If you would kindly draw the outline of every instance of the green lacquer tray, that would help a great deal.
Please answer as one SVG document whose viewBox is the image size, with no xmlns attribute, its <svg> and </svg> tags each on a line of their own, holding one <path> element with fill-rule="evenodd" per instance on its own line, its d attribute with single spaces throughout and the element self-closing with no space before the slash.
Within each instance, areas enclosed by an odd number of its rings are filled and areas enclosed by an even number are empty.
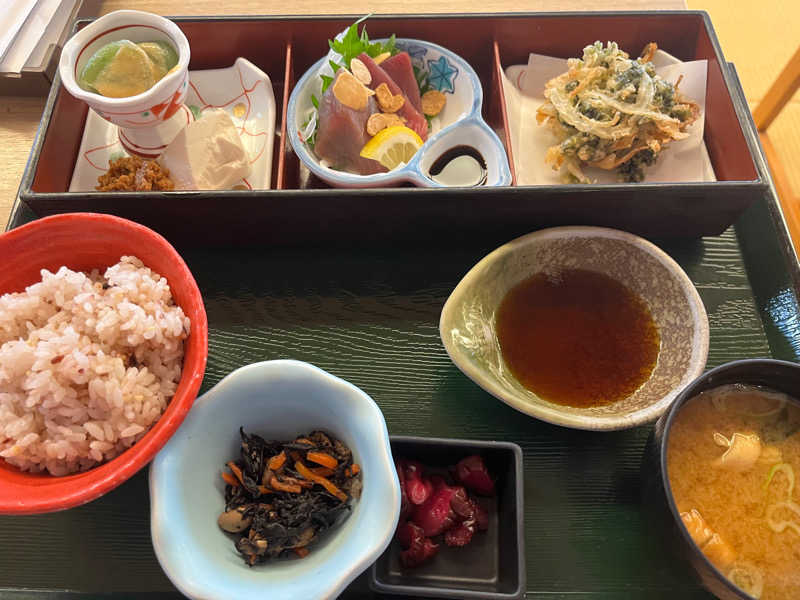
<svg viewBox="0 0 800 600">
<path fill-rule="evenodd" d="M 209 357 L 203 392 L 237 367 L 260 360 L 292 358 L 308 361 L 363 388 L 382 407 L 391 434 L 506 440 L 518 443 L 524 451 L 527 598 L 611 599 L 710 598 L 658 541 L 645 517 L 640 494 L 640 461 L 651 426 L 615 433 L 591 433 L 555 427 L 522 415 L 486 394 L 452 364 L 439 341 L 438 316 L 448 294 L 473 264 L 507 238 L 469 238 L 458 246 L 363 246 L 278 248 L 180 248 L 204 295 L 209 321 Z M 180 598 L 159 567 L 150 542 L 147 478 L 146 469 L 111 493 L 85 506 L 50 515 L 0 517 L 0 597 L 42 599 L 99 597 Z M 686 240 L 654 240 L 681 264 L 696 285 L 705 304 L 711 328 L 708 368 L 733 359 L 768 356 L 791 360 L 800 359 L 800 326 L 797 299 L 798 265 L 772 188 L 720 236 Z M 343 598 L 374 598 L 363 575 L 348 588 Z M 37 217 L 18 201 L 8 227 L 15 227 Z"/>
</svg>

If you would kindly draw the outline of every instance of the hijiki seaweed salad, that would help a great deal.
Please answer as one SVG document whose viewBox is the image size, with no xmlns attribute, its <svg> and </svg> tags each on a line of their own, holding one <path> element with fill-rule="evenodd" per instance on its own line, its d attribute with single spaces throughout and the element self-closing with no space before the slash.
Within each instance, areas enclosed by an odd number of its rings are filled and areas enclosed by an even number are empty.
<svg viewBox="0 0 800 600">
<path fill-rule="evenodd" d="M 544 95 L 547 101 L 537 110 L 537 122 L 550 128 L 560 142 L 547 150 L 545 162 L 555 170 L 563 169 L 566 182 L 575 183 L 593 183 L 581 169 L 587 165 L 617 172 L 619 180 L 625 182 L 639 182 L 644 180 L 646 166 L 654 165 L 660 152 L 672 141 L 688 137 L 687 129 L 699 116 L 700 108 L 697 103 L 683 96 L 678 89 L 680 78 L 674 85 L 658 76 L 651 60 L 658 46 L 651 42 L 646 46 L 638 59 L 632 59 L 612 41 L 605 46 L 599 41 L 584 48 L 582 59 L 568 59 L 569 70 L 546 83 Z"/>
<path fill-rule="evenodd" d="M 227 471 L 221 472 L 225 483 L 225 509 L 218 519 L 219 526 L 225 531 L 239 535 L 234 546 L 249 566 L 277 557 L 305 557 L 310 553 L 309 547 L 320 533 L 336 525 L 349 516 L 350 500 L 359 498 L 361 491 L 361 471 L 358 464 L 353 463 L 351 451 L 338 440 L 321 431 L 316 431 L 288 442 L 270 441 L 240 429 L 241 442 L 240 459 L 227 462 Z"/>
<path fill-rule="evenodd" d="M 364 26 L 359 34 L 358 27 L 366 16 L 349 27 L 345 32 L 328 42 L 332 53 L 319 75 L 321 79 L 321 97 L 311 96 L 313 110 L 298 135 L 312 150 L 323 166 L 362 175 L 385 172 L 407 163 L 426 140 L 431 129 L 431 120 L 442 111 L 446 103 L 445 94 L 429 85 L 427 72 L 413 63 L 410 54 L 397 47 L 394 35 L 384 41 L 371 42 Z"/>
</svg>

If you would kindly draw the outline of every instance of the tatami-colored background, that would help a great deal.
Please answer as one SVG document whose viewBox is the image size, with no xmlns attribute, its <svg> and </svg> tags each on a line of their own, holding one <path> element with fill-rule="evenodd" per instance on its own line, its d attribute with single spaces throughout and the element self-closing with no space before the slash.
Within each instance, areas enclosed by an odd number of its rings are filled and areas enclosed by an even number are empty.
<svg viewBox="0 0 800 600">
<path fill-rule="evenodd" d="M 688 8 L 708 11 L 720 40 L 726 59 L 735 63 L 751 108 L 756 106 L 800 43 L 800 0 L 686 0 Z M 0 136 L 3 146 L 0 151 L 0 230 L 7 222 L 44 103 L 44 98 L 5 98 L 0 99 Z M 218 11 L 233 14 L 244 14 L 243 6 L 253 6 L 252 0 L 234 0 L 221 6 L 214 0 L 178 0 L 178 10 L 171 10 L 163 0 L 84 0 L 82 15 L 96 15 L 120 8 L 134 8 L 167 14 L 213 14 Z M 796 95 L 769 129 L 769 135 L 782 161 L 791 187 L 796 195 L 800 194 L 800 95 Z M 446 0 L 437 8 L 444 12 L 463 10 L 487 10 L 576 10 L 584 8 L 585 4 L 576 0 L 513 2 L 506 0 L 462 0 L 455 2 Z M 616 10 L 651 8 L 681 8 L 685 4 L 679 0 L 653 0 L 652 4 L 641 0 L 606 0 L 597 6 Z M 319 0 L 312 2 L 297 2 L 294 12 L 336 13 L 355 5 L 339 0 Z M 418 0 L 410 0 L 403 8 L 412 12 L 428 12 L 431 8 Z M 375 12 L 397 12 L 396 7 L 382 0 L 375 0 L 371 6 Z M 259 4 L 257 12 L 269 12 L 268 6 Z"/>
<path fill-rule="evenodd" d="M 764 96 L 773 82 L 800 44 L 800 0 L 687 0 L 688 8 L 708 11 L 726 58 L 735 64 L 752 110 Z M 768 130 L 769 136 L 780 158 L 795 196 L 800 195 L 800 92 L 786 106 Z"/>
</svg>

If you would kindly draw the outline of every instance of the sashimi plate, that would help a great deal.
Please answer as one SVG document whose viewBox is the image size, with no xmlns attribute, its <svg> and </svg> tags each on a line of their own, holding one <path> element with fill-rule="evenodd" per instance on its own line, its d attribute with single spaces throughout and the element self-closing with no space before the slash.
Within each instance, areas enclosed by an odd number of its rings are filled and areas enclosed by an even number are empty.
<svg viewBox="0 0 800 600">
<path fill-rule="evenodd" d="M 464 143 L 465 133 L 468 129 L 469 144 L 478 150 L 485 160 L 487 169 L 486 186 L 506 186 L 511 184 L 511 175 L 506 152 L 502 142 L 481 117 L 483 94 L 479 79 L 470 65 L 456 54 L 438 45 L 421 40 L 398 38 L 395 43 L 398 50 L 408 52 L 413 66 L 424 73 L 431 88 L 446 94 L 446 104 L 441 113 L 432 119 L 428 138 L 410 161 L 388 172 L 371 175 L 362 175 L 333 169 L 321 163 L 306 141 L 310 120 L 315 118 L 316 112 L 311 96 L 321 97 L 322 80 L 320 75 L 333 76 L 330 60 L 338 60 L 342 57 L 332 50 L 312 66 L 299 81 L 290 95 L 287 115 L 288 133 L 294 151 L 306 167 L 319 178 L 335 187 L 362 188 L 389 186 L 407 182 L 423 187 L 445 187 L 428 177 L 427 172 L 434 160 L 448 149 Z"/>
<path fill-rule="evenodd" d="M 270 189 L 276 113 L 274 93 L 270 79 L 267 74 L 247 60 L 240 57 L 229 68 L 189 71 L 189 89 L 185 103 L 180 109 L 186 117 L 187 123 L 198 117 L 205 109 L 220 108 L 227 111 L 240 135 L 242 143 L 250 158 L 252 169 L 252 174 L 233 185 L 233 190 L 251 190 Z M 127 155 L 118 139 L 118 128 L 96 114 L 93 110 L 88 110 L 81 144 L 69 189 L 70 192 L 95 191 L 98 177 L 108 170 L 109 161 Z"/>
</svg>

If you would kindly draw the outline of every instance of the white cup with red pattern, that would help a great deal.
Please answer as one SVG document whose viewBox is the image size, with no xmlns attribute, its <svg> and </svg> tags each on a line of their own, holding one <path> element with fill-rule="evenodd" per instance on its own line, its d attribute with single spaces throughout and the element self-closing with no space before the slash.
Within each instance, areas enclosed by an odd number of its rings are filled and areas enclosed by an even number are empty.
<svg viewBox="0 0 800 600">
<path fill-rule="evenodd" d="M 174 22 L 155 14 L 131 10 L 120 10 L 108 14 L 94 21 L 73 35 L 64 46 L 59 63 L 59 74 L 62 84 L 71 95 L 83 101 L 101 117 L 119 127 L 119 140 L 127 152 L 146 158 L 156 158 L 183 127 L 195 119 L 184 103 L 187 91 L 190 50 L 187 38 Z M 83 88 L 78 83 L 79 76 L 86 64 L 95 52 L 107 44 L 121 39 L 133 42 L 162 41 L 170 43 L 178 54 L 178 64 L 149 89 L 139 94 L 120 98 L 106 97 Z"/>
</svg>

